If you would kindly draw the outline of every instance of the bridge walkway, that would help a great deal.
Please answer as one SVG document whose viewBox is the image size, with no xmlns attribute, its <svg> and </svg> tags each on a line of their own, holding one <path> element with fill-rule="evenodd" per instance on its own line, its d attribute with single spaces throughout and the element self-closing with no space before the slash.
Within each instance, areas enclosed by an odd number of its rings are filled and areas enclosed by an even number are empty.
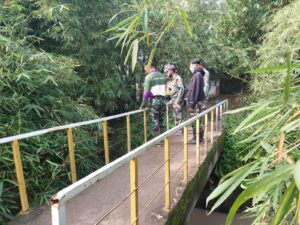
<svg viewBox="0 0 300 225">
<path fill-rule="evenodd" d="M 139 224 L 152 225 L 157 225 L 164 224 L 168 217 L 168 212 L 174 208 L 179 200 L 188 183 L 195 175 L 205 158 L 213 143 L 213 140 L 217 140 L 221 133 L 222 107 L 219 116 L 212 117 L 211 123 L 207 119 L 208 113 L 218 112 L 218 106 L 224 107 L 224 112 L 227 108 L 227 100 L 218 105 L 172 129 L 152 140 L 135 150 L 109 164 L 79 181 L 66 188 L 53 197 L 52 202 L 52 213 L 50 206 L 43 206 L 40 215 L 27 222 L 15 220 L 8 225 L 94 225 L 98 224 L 109 225 Z M 189 125 L 205 115 L 206 120 L 205 137 L 206 144 L 201 144 L 197 155 L 196 145 L 187 145 L 187 140 L 192 137 L 192 129 Z M 131 164 L 134 159 L 137 159 L 136 182 L 137 186 L 133 190 L 131 186 L 132 170 Z M 169 183 L 171 185 L 167 189 L 166 177 L 166 167 L 168 160 L 166 160 L 166 139 L 169 139 Z M 181 128 L 185 129 L 185 136 L 177 136 L 173 135 Z M 166 200 L 167 192 L 165 192 L 169 189 L 170 200 Z M 165 140 L 164 145 L 154 145 L 163 140 Z M 134 209 L 132 205 L 136 205 L 137 209 Z M 166 202 L 170 205 L 166 208 Z M 132 199 L 134 193 L 136 198 Z M 136 214 L 131 214 L 134 210 Z M 137 201 L 135 204 L 131 201 Z M 132 220 L 135 216 L 136 220 Z"/>
</svg>

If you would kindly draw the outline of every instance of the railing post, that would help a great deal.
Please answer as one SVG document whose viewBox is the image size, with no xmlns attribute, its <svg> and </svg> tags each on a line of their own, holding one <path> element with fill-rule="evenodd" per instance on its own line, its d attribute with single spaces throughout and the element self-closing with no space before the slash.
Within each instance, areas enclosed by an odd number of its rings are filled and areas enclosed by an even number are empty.
<svg viewBox="0 0 300 225">
<path fill-rule="evenodd" d="M 75 155 L 74 150 L 73 135 L 72 128 L 68 128 L 67 131 L 68 144 L 69 152 L 70 163 L 71 175 L 72 183 L 75 183 L 77 180 L 76 170 Z"/>
<path fill-rule="evenodd" d="M 200 119 L 199 117 L 196 121 L 196 162 L 199 166 L 200 162 Z"/>
<path fill-rule="evenodd" d="M 216 107 L 216 132 L 218 132 L 218 117 L 219 119 L 218 113 L 219 109 L 220 108 Z"/>
<path fill-rule="evenodd" d="M 220 128 L 222 132 L 223 126 L 222 128 L 223 124 L 223 104 L 221 104 L 220 107 Z"/>
<path fill-rule="evenodd" d="M 167 130 L 169 130 L 169 107 L 166 103 L 166 120 L 167 126 Z"/>
<path fill-rule="evenodd" d="M 51 203 L 51 209 L 52 225 L 66 225 L 66 212 L 64 202 L 63 204 L 59 203 Z"/>
<path fill-rule="evenodd" d="M 126 116 L 127 130 L 127 147 L 129 153 L 131 150 L 131 130 L 130 119 L 130 115 L 128 115 Z"/>
<path fill-rule="evenodd" d="M 222 113 L 223 109 L 222 111 L 223 107 L 223 104 L 221 104 L 220 107 L 220 121 L 222 117 Z"/>
<path fill-rule="evenodd" d="M 208 114 L 205 114 L 205 118 L 204 131 L 205 145 L 205 150 L 207 153 L 208 149 Z"/>
<path fill-rule="evenodd" d="M 170 138 L 168 137 L 164 139 L 164 146 L 165 168 L 165 210 L 168 211 L 170 210 Z"/>
<path fill-rule="evenodd" d="M 26 185 L 23 172 L 22 162 L 21 157 L 18 140 L 14 140 L 12 143 L 12 145 L 14 161 L 16 172 L 18 186 L 20 197 L 22 209 L 21 208 L 21 213 L 23 214 L 29 211 L 29 207 L 26 189 Z"/>
<path fill-rule="evenodd" d="M 214 133 L 214 110 L 212 110 L 211 113 L 211 130 L 210 128 L 211 132 L 211 143 L 213 143 Z"/>
<path fill-rule="evenodd" d="M 143 113 L 143 117 L 144 127 L 144 143 L 148 142 L 147 141 L 147 116 L 146 109 Z"/>
<path fill-rule="evenodd" d="M 109 149 L 108 134 L 108 127 L 106 119 L 105 121 L 102 121 L 101 123 L 103 130 L 104 147 L 105 157 L 105 163 L 106 165 L 109 164 L 110 160 L 109 155 Z"/>
<path fill-rule="evenodd" d="M 187 182 L 188 180 L 188 128 L 186 127 L 184 127 L 184 182 Z"/>
<path fill-rule="evenodd" d="M 138 162 L 136 157 L 135 159 L 131 160 L 130 161 L 130 189 L 131 193 L 130 197 L 131 209 L 131 225 L 138 225 L 138 192 L 137 188 L 138 184 Z"/>
</svg>

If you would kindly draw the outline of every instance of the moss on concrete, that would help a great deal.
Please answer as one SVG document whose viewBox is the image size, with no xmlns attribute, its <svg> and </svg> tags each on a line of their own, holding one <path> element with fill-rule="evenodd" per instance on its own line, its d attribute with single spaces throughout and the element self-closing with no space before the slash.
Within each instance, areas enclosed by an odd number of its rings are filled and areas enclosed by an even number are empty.
<svg viewBox="0 0 300 225">
<path fill-rule="evenodd" d="M 192 209 L 204 188 L 207 181 L 212 170 L 216 162 L 214 159 L 216 154 L 221 152 L 223 148 L 224 134 L 222 134 L 219 138 L 214 144 L 212 148 L 208 153 L 205 160 L 199 168 L 199 169 L 195 176 L 188 184 L 180 200 L 175 207 L 169 214 L 168 219 L 165 225 L 181 225 L 185 224 L 186 218 L 188 214 Z"/>
</svg>

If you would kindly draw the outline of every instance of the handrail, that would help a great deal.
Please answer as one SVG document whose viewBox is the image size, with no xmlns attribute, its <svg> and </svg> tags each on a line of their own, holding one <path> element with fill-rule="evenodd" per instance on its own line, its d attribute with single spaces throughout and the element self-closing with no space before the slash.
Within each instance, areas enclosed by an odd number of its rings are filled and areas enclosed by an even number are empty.
<svg viewBox="0 0 300 225">
<path fill-rule="evenodd" d="M 147 137 L 147 126 L 146 113 L 147 109 L 141 109 L 137 110 L 128 112 L 106 117 L 80 122 L 64 125 L 54 127 L 31 132 L 13 136 L 2 138 L 0 140 L 0 144 L 10 143 L 13 153 L 13 160 L 15 165 L 16 175 L 19 192 L 21 203 L 21 214 L 25 214 L 30 210 L 28 200 L 26 188 L 26 178 L 23 170 L 21 153 L 20 149 L 19 140 L 26 139 L 32 137 L 39 136 L 48 133 L 58 131 L 66 131 L 67 137 L 67 144 L 69 152 L 70 165 L 71 179 L 72 183 L 77 181 L 76 167 L 75 152 L 75 146 L 73 132 L 72 128 L 98 123 L 102 128 L 104 143 L 104 153 L 105 164 L 108 164 L 110 161 L 110 152 L 108 136 L 108 130 L 107 121 L 127 116 L 126 117 L 128 121 L 127 124 L 127 131 L 128 139 L 132 138 L 131 137 L 130 126 L 130 115 L 141 113 L 143 113 L 144 121 L 144 136 L 145 142 Z"/>
<path fill-rule="evenodd" d="M 54 127 L 40 130 L 18 135 L 8 137 L 0 139 L 0 144 L 8 143 L 16 140 L 27 139 L 25 138 L 33 137 L 52 132 L 57 131 L 64 130 L 68 129 L 92 124 L 110 120 L 122 117 L 129 115 L 140 113 L 146 110 L 144 109 L 140 109 L 142 110 L 137 110 L 124 113 L 106 117 L 101 118 L 87 121 L 80 122 L 64 125 Z"/>
<path fill-rule="evenodd" d="M 220 112 L 221 117 L 222 115 L 222 106 L 225 105 L 225 111 L 228 105 L 228 100 L 225 100 L 204 111 L 173 128 L 156 137 L 144 144 L 129 152 L 125 155 L 119 158 L 85 177 L 60 191 L 51 198 L 52 212 L 52 219 L 54 219 L 53 224 L 65 224 L 64 218 L 65 212 L 65 203 L 89 187 L 110 174 L 117 169 L 140 156 L 149 150 L 153 146 L 157 143 L 161 141 L 180 130 L 184 128 L 187 136 L 187 131 L 186 127 L 195 121 L 211 112 L 216 109 L 217 112 L 221 105 Z"/>
</svg>

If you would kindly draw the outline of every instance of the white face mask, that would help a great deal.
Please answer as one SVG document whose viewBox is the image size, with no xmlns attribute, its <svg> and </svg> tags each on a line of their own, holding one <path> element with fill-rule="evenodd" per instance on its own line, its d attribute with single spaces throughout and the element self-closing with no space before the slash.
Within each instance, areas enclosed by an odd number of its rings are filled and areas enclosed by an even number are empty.
<svg viewBox="0 0 300 225">
<path fill-rule="evenodd" d="M 193 64 L 191 64 L 189 68 L 192 73 L 194 73 L 195 69 L 195 65 Z"/>
<path fill-rule="evenodd" d="M 192 73 L 196 72 L 195 71 L 195 70 L 200 69 L 200 65 L 196 64 L 190 64 L 190 67 L 189 68 Z"/>
</svg>

